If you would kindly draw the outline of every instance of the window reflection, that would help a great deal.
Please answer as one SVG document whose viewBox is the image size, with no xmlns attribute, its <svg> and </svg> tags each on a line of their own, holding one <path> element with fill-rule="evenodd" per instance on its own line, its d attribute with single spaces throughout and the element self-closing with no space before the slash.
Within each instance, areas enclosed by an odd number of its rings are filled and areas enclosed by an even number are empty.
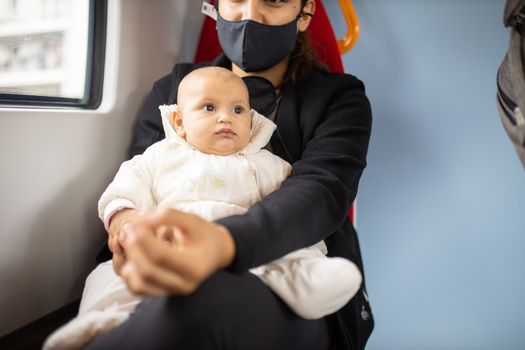
<svg viewBox="0 0 525 350">
<path fill-rule="evenodd" d="M 0 93 L 80 98 L 84 97 L 84 90 L 86 75 L 89 8 L 89 0 L 0 0 Z"/>
</svg>

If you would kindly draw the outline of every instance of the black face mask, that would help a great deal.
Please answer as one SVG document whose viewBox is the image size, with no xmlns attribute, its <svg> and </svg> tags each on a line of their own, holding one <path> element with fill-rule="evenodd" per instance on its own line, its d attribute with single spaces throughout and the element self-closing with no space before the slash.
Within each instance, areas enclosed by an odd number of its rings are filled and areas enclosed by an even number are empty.
<svg viewBox="0 0 525 350">
<path fill-rule="evenodd" d="M 297 22 L 304 13 L 299 14 L 293 21 L 283 25 L 266 25 L 251 20 L 229 21 L 224 19 L 217 12 L 217 27 L 219 40 L 224 54 L 236 65 L 246 72 L 257 72 L 265 70 L 272 67 L 287 57 L 294 50 L 297 39 Z"/>
</svg>

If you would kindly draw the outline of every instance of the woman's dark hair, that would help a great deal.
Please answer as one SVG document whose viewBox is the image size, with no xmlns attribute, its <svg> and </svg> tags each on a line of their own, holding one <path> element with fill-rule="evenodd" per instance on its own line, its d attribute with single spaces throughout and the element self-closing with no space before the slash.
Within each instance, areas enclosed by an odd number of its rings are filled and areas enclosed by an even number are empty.
<svg viewBox="0 0 525 350">
<path fill-rule="evenodd" d="M 328 66 L 318 58 L 317 53 L 310 40 L 309 34 L 306 30 L 305 32 L 300 32 L 297 37 L 296 46 L 294 50 L 290 55 L 288 68 L 283 79 L 283 85 L 290 82 L 295 83 L 307 79 L 312 74 L 314 70 L 328 70 Z M 302 9 L 307 2 L 307 0 L 302 0 Z"/>
</svg>

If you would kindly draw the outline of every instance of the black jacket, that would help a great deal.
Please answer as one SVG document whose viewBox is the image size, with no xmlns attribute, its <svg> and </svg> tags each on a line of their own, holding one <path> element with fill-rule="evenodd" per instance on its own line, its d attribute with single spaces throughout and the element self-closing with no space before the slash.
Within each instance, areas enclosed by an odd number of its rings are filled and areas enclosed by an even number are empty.
<svg viewBox="0 0 525 350">
<path fill-rule="evenodd" d="M 306 81 L 292 85 L 288 84 L 282 87 L 282 97 L 276 117 L 277 131 L 270 140 L 274 153 L 292 164 L 292 173 L 282 184 L 281 188 L 251 207 L 247 213 L 218 220 L 231 232 L 236 244 L 236 257 L 229 269 L 233 272 L 242 272 L 280 257 L 292 251 L 309 246 L 324 239 L 330 256 L 342 256 L 352 261 L 363 271 L 361 256 L 356 232 L 347 215 L 348 210 L 356 195 L 359 180 L 366 163 L 366 157 L 371 129 L 371 109 L 361 81 L 350 75 L 316 71 Z M 170 74 L 156 82 L 139 117 L 130 151 L 131 155 L 140 154 L 150 145 L 164 138 L 158 105 L 176 103 L 178 83 L 191 70 L 205 65 L 177 64 Z M 363 282 L 362 288 L 352 300 L 333 316 L 339 326 L 338 341 L 348 349 L 363 349 L 374 324 Z M 225 67 L 232 66 L 225 57 L 221 56 L 212 64 Z"/>
</svg>

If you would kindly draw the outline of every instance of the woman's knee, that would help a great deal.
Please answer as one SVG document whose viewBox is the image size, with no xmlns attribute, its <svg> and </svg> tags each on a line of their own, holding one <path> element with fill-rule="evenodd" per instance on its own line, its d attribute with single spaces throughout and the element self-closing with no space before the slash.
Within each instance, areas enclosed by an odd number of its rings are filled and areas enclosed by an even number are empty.
<svg viewBox="0 0 525 350">
<path fill-rule="evenodd" d="M 323 348 L 313 344 L 324 344 L 328 336 L 324 320 L 306 321 L 294 315 L 284 303 L 253 274 L 235 275 L 223 271 L 215 274 L 191 295 L 182 297 L 164 297 L 146 298 L 129 320 L 104 341 L 99 343 L 107 346 L 92 347 L 95 349 L 118 348 L 136 348 L 143 345 L 147 348 L 225 349 L 236 348 L 244 349 Z M 285 348 L 281 344 L 293 344 Z"/>
<path fill-rule="evenodd" d="M 171 329 L 182 327 L 187 331 L 191 328 L 215 328 L 219 325 L 226 325 L 230 319 L 235 318 L 235 314 L 243 312 L 243 310 L 239 310 L 239 306 L 248 303 L 253 303 L 254 294 L 250 292 L 248 284 L 259 283 L 255 276 L 238 276 L 220 270 L 202 284 L 195 292 L 187 296 L 179 296 L 147 298 L 137 311 L 146 314 L 148 318 L 153 317 L 165 324 L 171 324 Z M 246 278 L 253 281 L 246 283 Z"/>
<path fill-rule="evenodd" d="M 153 347 L 163 348 L 163 344 L 169 344 L 174 348 L 217 349 L 229 348 L 228 344 L 234 340 L 237 327 L 236 324 L 245 317 L 246 308 L 238 306 L 249 302 L 253 303 L 253 293 L 250 297 L 250 291 L 240 287 L 239 276 L 232 275 L 225 272 L 218 272 L 204 283 L 193 293 L 187 296 L 157 297 L 146 298 L 130 319 L 131 323 L 140 323 L 140 327 L 131 327 L 140 330 Z M 247 284 L 259 283 L 254 275 L 253 280 Z M 251 280 L 252 276 L 247 277 Z"/>
<path fill-rule="evenodd" d="M 202 326 L 209 324 L 223 323 L 237 312 L 242 312 L 242 310 L 238 310 L 238 306 L 247 303 L 253 302 L 254 294 L 250 292 L 250 284 L 259 283 L 256 277 L 251 275 L 247 276 L 242 276 L 234 275 L 224 271 L 219 271 L 212 276 L 206 281 L 191 295 L 179 297 L 172 297 L 168 298 L 167 303 L 168 308 L 173 313 L 175 317 L 182 317 L 186 320 L 195 320 Z M 254 281 L 246 281 L 246 279 Z"/>
</svg>

